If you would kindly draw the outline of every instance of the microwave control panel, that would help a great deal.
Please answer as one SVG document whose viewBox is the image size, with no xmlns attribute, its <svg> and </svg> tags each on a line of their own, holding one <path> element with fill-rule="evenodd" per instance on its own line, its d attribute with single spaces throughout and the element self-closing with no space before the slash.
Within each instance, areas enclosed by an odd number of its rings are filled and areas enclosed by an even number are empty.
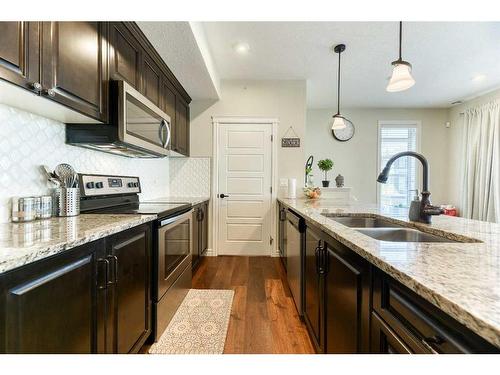
<svg viewBox="0 0 500 375">
<path fill-rule="evenodd" d="M 140 193 L 141 189 L 139 177 L 127 176 L 89 175 L 85 174 L 79 174 L 79 180 L 81 196 L 84 197 L 110 195 L 116 195 Z"/>
</svg>

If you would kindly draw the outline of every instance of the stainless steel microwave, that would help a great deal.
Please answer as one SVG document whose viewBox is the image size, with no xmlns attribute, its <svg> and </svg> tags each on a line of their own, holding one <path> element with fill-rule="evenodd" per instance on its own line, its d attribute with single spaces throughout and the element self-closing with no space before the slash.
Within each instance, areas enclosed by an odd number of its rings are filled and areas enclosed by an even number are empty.
<svg viewBox="0 0 500 375">
<path fill-rule="evenodd" d="M 122 81 L 110 81 L 110 107 L 108 124 L 66 124 L 66 143 L 73 145 L 129 157 L 152 158 L 170 156 L 171 134 L 171 120 L 169 116 L 143 95 L 126 82 Z"/>
</svg>

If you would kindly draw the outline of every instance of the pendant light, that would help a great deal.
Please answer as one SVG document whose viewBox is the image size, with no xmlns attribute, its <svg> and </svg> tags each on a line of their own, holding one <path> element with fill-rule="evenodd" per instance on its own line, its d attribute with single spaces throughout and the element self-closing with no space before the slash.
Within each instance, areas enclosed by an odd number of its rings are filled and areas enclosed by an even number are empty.
<svg viewBox="0 0 500 375">
<path fill-rule="evenodd" d="M 402 60 L 402 22 L 400 22 L 399 39 L 399 56 L 398 60 L 392 62 L 393 68 L 392 75 L 386 89 L 389 92 L 396 92 L 403 91 L 411 87 L 416 83 L 411 74 L 412 65 L 409 62 Z"/>
<path fill-rule="evenodd" d="M 334 52 L 337 53 L 339 58 L 338 69 L 337 102 L 337 113 L 333 117 L 333 123 L 331 129 L 333 130 L 337 130 L 346 128 L 346 125 L 344 117 L 340 115 L 340 85 L 341 63 L 341 53 L 345 50 L 346 46 L 343 44 L 339 44 L 334 47 Z"/>
</svg>

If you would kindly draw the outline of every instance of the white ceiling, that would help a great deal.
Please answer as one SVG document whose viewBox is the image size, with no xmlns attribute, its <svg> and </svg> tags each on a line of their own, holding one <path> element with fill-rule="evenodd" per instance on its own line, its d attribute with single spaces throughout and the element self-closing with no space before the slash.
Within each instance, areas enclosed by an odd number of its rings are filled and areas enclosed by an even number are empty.
<svg viewBox="0 0 500 375">
<path fill-rule="evenodd" d="M 307 79 L 307 99 L 309 108 L 330 108 L 336 106 L 336 77 L 338 58 L 330 49 L 333 44 L 344 43 L 347 47 L 342 56 L 342 107 L 408 107 L 449 107 L 454 101 L 467 99 L 500 87 L 500 22 L 408 22 L 403 24 L 403 58 L 412 64 L 416 85 L 407 91 L 396 93 L 386 93 L 385 88 L 391 72 L 390 62 L 398 58 L 398 22 L 138 22 L 138 24 L 194 100 L 218 99 L 219 79 Z M 233 47 L 236 42 L 249 43 L 250 51 L 245 55 L 237 54 Z M 473 81 L 473 77 L 480 74 L 485 75 L 486 79 Z"/>
<path fill-rule="evenodd" d="M 189 94 L 193 100 L 214 99 L 218 98 L 217 88 L 218 84 L 212 80 L 218 78 L 211 74 L 209 65 L 207 61 L 210 57 L 204 56 L 202 47 L 203 41 L 189 22 L 136 22 L 183 86 Z"/>
<path fill-rule="evenodd" d="M 396 93 L 386 93 L 385 87 L 391 72 L 390 62 L 398 58 L 398 22 L 203 22 L 205 36 L 218 74 L 221 79 L 307 79 L 308 108 L 326 108 L 336 106 L 336 79 L 337 57 L 330 50 L 331 45 L 346 43 L 347 49 L 342 55 L 342 105 L 348 107 L 449 107 L 451 102 L 472 97 L 500 86 L 500 23 L 472 22 L 413 22 L 403 23 L 403 58 L 412 64 L 416 85 L 407 91 Z M 236 53 L 232 46 L 237 42 L 247 42 L 250 46 L 250 52 L 243 56 Z M 481 81 L 471 80 L 476 74 L 483 74 L 487 77 Z"/>
</svg>

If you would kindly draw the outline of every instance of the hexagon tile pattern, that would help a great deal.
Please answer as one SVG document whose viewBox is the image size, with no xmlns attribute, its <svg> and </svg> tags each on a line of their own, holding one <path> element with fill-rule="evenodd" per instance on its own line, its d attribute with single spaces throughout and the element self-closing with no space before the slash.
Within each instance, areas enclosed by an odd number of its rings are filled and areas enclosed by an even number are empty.
<svg viewBox="0 0 500 375">
<path fill-rule="evenodd" d="M 182 197 L 208 197 L 210 194 L 210 158 L 172 158 L 170 161 L 170 192 L 171 196 Z"/>
<path fill-rule="evenodd" d="M 110 174 L 140 176 L 143 192 L 140 199 L 150 199 L 169 195 L 169 159 L 134 159 L 86 149 L 65 144 L 65 127 L 63 123 L 51 120 L 20 110 L 0 104 L 0 222 L 8 222 L 10 217 L 10 197 L 15 196 L 24 196 L 39 195 L 48 193 L 50 187 L 42 173 L 39 166 L 43 164 L 53 168 L 60 163 L 70 163 L 78 172 L 87 173 Z"/>
</svg>

